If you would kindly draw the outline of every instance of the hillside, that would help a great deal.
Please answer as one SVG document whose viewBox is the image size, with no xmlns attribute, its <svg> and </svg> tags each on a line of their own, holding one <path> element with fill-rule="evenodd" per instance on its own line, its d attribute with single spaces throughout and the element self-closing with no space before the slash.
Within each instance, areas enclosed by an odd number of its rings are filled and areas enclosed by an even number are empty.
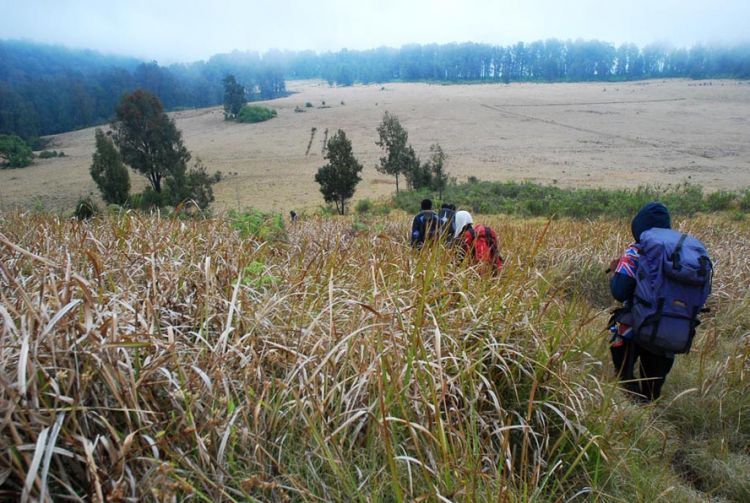
<svg viewBox="0 0 750 503">
<path fill-rule="evenodd" d="M 263 209 L 315 208 L 323 202 L 312 177 L 323 161 L 321 153 L 326 130 L 344 129 L 365 168 L 356 198 L 388 196 L 395 190 L 393 180 L 374 170 L 381 154 L 376 145 L 376 127 L 386 110 L 398 115 L 419 155 L 426 158 L 431 143 L 439 142 L 448 155 L 446 168 L 461 181 L 472 175 L 484 180 L 528 180 L 564 186 L 634 187 L 640 184 L 674 184 L 689 180 L 710 189 L 734 189 L 750 186 L 750 144 L 750 84 L 746 81 L 706 81 L 670 80 L 622 83 L 473 85 L 390 84 L 337 88 L 315 81 L 290 82 L 288 88 L 296 94 L 264 103 L 278 110 L 278 118 L 258 124 L 237 124 L 224 121 L 219 107 L 184 111 L 173 114 L 193 155 L 201 158 L 210 170 L 221 170 L 227 177 L 215 187 L 218 209 L 254 206 Z M 22 170 L 0 170 L 0 206 L 35 206 L 35 199 L 46 208 L 70 210 L 81 195 L 97 191 L 88 173 L 94 146 L 93 128 L 52 136 L 50 148 L 64 151 L 67 157 L 44 160 Z M 135 187 L 142 180 L 133 175 Z"/>
<path fill-rule="evenodd" d="M 365 220 L 354 228 L 350 219 L 303 219 L 274 240 L 254 237 L 262 228 L 226 220 L 173 220 L 131 213 L 81 223 L 49 215 L 0 212 L 0 345 L 3 349 L 0 398 L 6 405 L 0 432 L 10 448 L 3 456 L 1 498 L 16 499 L 23 492 L 60 498 L 179 500 L 189 495 L 206 501 L 289 500 L 460 500 L 747 501 L 750 496 L 750 405 L 749 228 L 747 221 L 702 217 L 675 223 L 706 241 L 716 264 L 714 295 L 692 353 L 678 358 L 660 403 L 640 407 L 628 401 L 612 382 L 605 325 L 609 300 L 603 268 L 628 242 L 628 222 L 488 219 L 500 236 L 507 265 L 498 279 L 481 278 L 473 269 L 457 266 L 442 247 L 415 255 L 405 243 L 407 217 Z"/>
</svg>

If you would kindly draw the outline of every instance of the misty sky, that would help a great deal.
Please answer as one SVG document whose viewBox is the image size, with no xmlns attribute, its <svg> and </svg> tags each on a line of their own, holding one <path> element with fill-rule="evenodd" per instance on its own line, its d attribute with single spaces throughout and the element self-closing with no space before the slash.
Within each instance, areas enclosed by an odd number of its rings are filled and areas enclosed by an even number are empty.
<svg viewBox="0 0 750 503">
<path fill-rule="evenodd" d="M 746 41 L 750 39 L 750 0 L 432 0 L 307 0 L 247 1 L 143 0 L 0 0 L 0 38 L 18 38 L 136 56 L 165 63 L 205 59 L 216 53 L 243 50 L 265 51 L 269 48 L 327 50 L 372 48 L 384 45 L 396 47 L 409 43 L 483 42 L 502 45 L 548 38 L 595 38 L 614 43 L 633 42 L 641 46 L 653 42 L 666 42 L 676 46 L 688 46 L 698 43 Z"/>
</svg>

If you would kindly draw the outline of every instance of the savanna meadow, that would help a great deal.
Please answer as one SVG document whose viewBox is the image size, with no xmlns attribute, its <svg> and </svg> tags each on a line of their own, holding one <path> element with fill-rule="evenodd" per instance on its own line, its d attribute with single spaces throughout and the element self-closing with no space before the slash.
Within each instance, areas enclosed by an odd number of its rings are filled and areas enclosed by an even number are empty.
<svg viewBox="0 0 750 503">
<path fill-rule="evenodd" d="M 169 16 L 147 28 L 151 5 L 122 9 L 82 0 L 67 2 L 50 32 L 60 36 L 70 24 L 85 39 L 87 18 L 115 41 L 133 13 L 138 17 L 127 51 L 163 49 L 168 66 L 149 60 L 16 40 L 0 40 L 0 501 L 41 502 L 319 502 L 750 502 L 750 143 L 750 44 L 679 46 L 555 38 L 547 32 L 529 44 L 447 43 L 368 49 L 239 51 L 213 42 L 233 31 L 242 34 L 310 33 L 328 23 L 326 41 L 344 26 L 355 36 L 364 20 L 395 32 L 399 20 L 443 15 L 443 27 L 455 27 L 462 12 L 407 1 L 385 21 L 353 2 L 289 9 L 274 17 L 250 2 L 215 2 L 188 32 L 161 42 L 145 41 L 154 33 L 179 33 L 201 2 L 154 2 Z M 0 38 L 16 23 L 34 29 L 60 6 L 46 1 L 44 17 L 18 2 L 0 9 Z M 640 383 L 616 375 L 610 351 L 638 350 Z M 649 357 L 668 375 L 660 394 L 640 393 Z M 488 2 L 470 16 L 493 24 L 513 9 Z M 701 13 L 701 24 L 724 28 L 747 14 L 711 21 L 729 2 Z M 632 321 L 610 320 L 612 310 L 630 305 Z M 275 27 L 304 10 L 298 29 Z M 647 344 L 685 338 L 682 350 Z M 245 45 L 290 47 L 291 41 L 253 41 Z M 683 23 L 671 18 L 658 24 L 659 41 L 667 28 Z M 364 9 L 348 23 L 344 6 Z M 556 17 L 547 1 L 544 25 Z"/>
<path fill-rule="evenodd" d="M 121 501 L 152 500 L 257 501 L 747 501 L 750 496 L 750 393 L 750 297 L 750 226 L 741 213 L 723 212 L 674 217 L 674 227 L 700 237 L 711 251 L 716 270 L 709 307 L 689 355 L 679 355 L 659 401 L 645 405 L 630 400 L 616 384 L 609 359 L 606 323 L 612 304 L 604 269 L 631 239 L 628 218 L 558 218 L 497 215 L 484 218 L 499 234 L 506 265 L 495 278 L 460 262 L 441 244 L 414 251 L 406 241 L 409 217 L 397 209 L 387 215 L 305 216 L 292 223 L 256 211 L 190 219 L 124 210 L 81 221 L 47 213 L 12 211 L 0 213 L 0 294 L 3 468 L 0 474 L 5 499 Z"/>
</svg>

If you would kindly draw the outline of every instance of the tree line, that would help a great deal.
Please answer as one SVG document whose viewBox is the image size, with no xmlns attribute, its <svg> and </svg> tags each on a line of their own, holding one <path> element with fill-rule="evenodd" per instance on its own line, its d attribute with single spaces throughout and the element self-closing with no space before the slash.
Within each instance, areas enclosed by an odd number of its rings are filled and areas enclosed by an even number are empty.
<svg viewBox="0 0 750 503">
<path fill-rule="evenodd" d="M 727 46 L 696 45 L 691 48 L 673 48 L 659 43 L 640 47 L 633 44 L 616 45 L 598 40 L 549 40 L 504 46 L 472 43 L 407 45 L 397 49 L 385 47 L 370 50 L 317 53 L 313 51 L 234 52 L 216 55 L 205 61 L 165 66 L 135 59 L 17 41 L 0 41 L 0 134 L 15 134 L 27 140 L 42 135 L 57 133 L 108 121 L 124 93 L 140 88 L 156 95 L 168 111 L 183 107 L 203 107 L 221 104 L 224 98 L 224 78 L 231 73 L 245 89 L 247 100 L 270 99 L 286 94 L 285 79 L 321 78 L 333 85 L 398 81 L 471 82 L 543 82 L 610 81 L 673 77 L 702 78 L 750 78 L 750 43 Z"/>
<path fill-rule="evenodd" d="M 549 39 L 530 43 L 520 42 L 506 46 L 472 43 L 433 44 L 425 45 L 414 44 L 395 49 L 385 47 L 362 51 L 343 50 L 321 54 L 288 52 L 274 54 L 289 78 L 323 78 L 332 84 L 349 85 L 355 82 L 364 83 L 398 81 L 485 82 L 550 82 L 635 80 L 653 78 L 683 77 L 696 79 L 725 77 L 750 78 L 750 43 L 727 46 L 696 45 L 691 48 L 675 48 L 660 44 L 652 44 L 641 48 L 633 44 L 616 45 L 598 40 L 566 40 Z"/>
<path fill-rule="evenodd" d="M 13 134 L 27 140 L 43 135 L 59 133 L 109 121 L 124 94 L 141 89 L 157 96 L 167 111 L 186 107 L 203 107 L 221 104 L 224 96 L 223 77 L 232 72 L 244 85 L 247 100 L 272 99 L 286 93 L 283 71 L 258 55 L 237 53 L 215 56 L 208 60 L 187 64 L 177 64 L 166 67 L 154 62 L 143 62 L 136 59 L 105 55 L 92 51 L 74 50 L 51 46 L 13 41 L 0 41 L 0 134 Z"/>
</svg>

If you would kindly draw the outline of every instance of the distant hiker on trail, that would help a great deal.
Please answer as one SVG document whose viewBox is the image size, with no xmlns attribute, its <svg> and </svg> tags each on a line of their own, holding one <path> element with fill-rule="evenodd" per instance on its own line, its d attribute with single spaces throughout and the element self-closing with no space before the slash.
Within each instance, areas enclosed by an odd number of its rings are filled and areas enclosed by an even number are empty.
<svg viewBox="0 0 750 503">
<path fill-rule="evenodd" d="M 296 222 L 298 219 L 298 214 L 293 210 L 291 210 L 290 213 L 290 221 L 292 222 Z"/>
<path fill-rule="evenodd" d="M 459 247 L 462 257 L 469 255 L 475 263 L 485 263 L 490 265 L 494 274 L 500 271 L 503 266 L 503 259 L 499 252 L 499 245 L 497 236 L 494 230 L 489 227 L 480 224 L 474 225 L 472 217 L 468 211 L 457 211 L 455 214 L 455 228 L 454 239 Z"/>
<path fill-rule="evenodd" d="M 615 371 L 625 388 L 643 401 L 653 401 L 659 397 L 667 375 L 673 366 L 675 354 L 689 352 L 698 322 L 698 316 L 711 290 L 712 264 L 702 243 L 694 237 L 672 230 L 669 212 L 663 204 L 654 202 L 644 206 L 632 220 L 631 229 L 635 242 L 628 246 L 621 257 L 610 263 L 610 290 L 616 300 L 623 302 L 623 307 L 614 311 L 610 324 L 611 338 L 610 349 Z M 635 360 L 639 361 L 639 381 L 634 380 Z"/>
<path fill-rule="evenodd" d="M 447 242 L 451 242 L 455 234 L 455 212 L 456 208 L 454 204 L 443 203 L 439 212 L 438 217 L 440 224 L 440 232 L 445 238 Z"/>
<path fill-rule="evenodd" d="M 428 199 L 421 200 L 421 210 L 413 219 L 411 234 L 411 246 L 417 249 L 421 249 L 427 239 L 433 239 L 438 235 L 439 229 L 439 222 L 437 214 L 432 209 L 432 201 Z"/>
</svg>

